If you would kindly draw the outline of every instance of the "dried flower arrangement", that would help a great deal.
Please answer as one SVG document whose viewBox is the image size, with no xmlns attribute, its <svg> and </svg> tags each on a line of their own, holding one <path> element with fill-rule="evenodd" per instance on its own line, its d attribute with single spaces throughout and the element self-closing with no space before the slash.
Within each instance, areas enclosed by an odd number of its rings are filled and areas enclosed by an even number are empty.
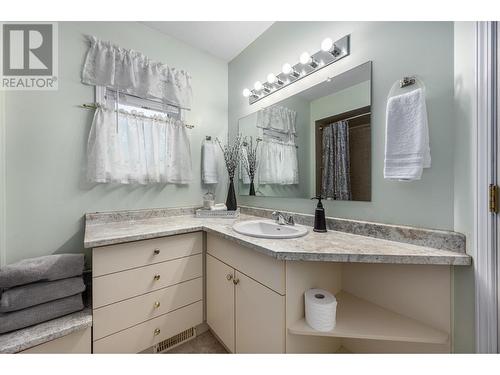
<svg viewBox="0 0 500 375">
<path fill-rule="evenodd" d="M 258 168 L 258 160 L 257 156 L 258 146 L 261 138 L 257 138 L 255 143 L 255 148 L 253 138 L 251 135 L 249 143 L 245 139 L 242 146 L 246 148 L 246 157 L 242 158 L 243 162 L 243 166 L 250 179 L 250 188 L 249 195 L 255 195 L 254 179 L 255 179 L 256 172 Z"/>
<path fill-rule="evenodd" d="M 242 136 L 238 134 L 231 145 L 228 141 L 224 146 L 218 138 L 215 139 L 219 145 L 221 149 L 223 154 L 226 167 L 230 181 L 226 203 L 227 208 L 229 211 L 233 211 L 237 209 L 237 205 L 233 179 L 240 161 L 241 152 L 242 144 Z"/>
<path fill-rule="evenodd" d="M 225 163 L 228 174 L 230 179 L 233 179 L 240 160 L 241 151 L 242 143 L 243 143 L 241 135 L 238 135 L 232 144 L 227 143 L 223 145 L 217 137 L 216 140 L 220 147 L 223 153 Z"/>
</svg>

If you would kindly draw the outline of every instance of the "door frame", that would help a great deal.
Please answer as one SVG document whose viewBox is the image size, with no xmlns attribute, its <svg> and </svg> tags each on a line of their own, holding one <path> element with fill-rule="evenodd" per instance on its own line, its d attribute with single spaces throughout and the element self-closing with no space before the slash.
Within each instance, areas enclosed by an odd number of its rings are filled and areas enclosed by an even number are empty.
<svg viewBox="0 0 500 375">
<path fill-rule="evenodd" d="M 498 284 L 499 270 L 497 256 L 498 238 L 498 221 L 497 214 L 489 211 L 489 184 L 498 185 L 497 116 L 498 99 L 497 62 L 498 53 L 497 22 L 476 22 L 476 36 L 475 67 L 476 73 L 475 92 L 475 123 L 471 125 L 476 128 L 476 179 L 474 195 L 474 226 L 473 245 L 476 251 L 476 258 L 474 263 L 476 299 L 475 306 L 476 353 L 498 353 L 499 347 L 498 339 L 499 335 Z"/>
</svg>

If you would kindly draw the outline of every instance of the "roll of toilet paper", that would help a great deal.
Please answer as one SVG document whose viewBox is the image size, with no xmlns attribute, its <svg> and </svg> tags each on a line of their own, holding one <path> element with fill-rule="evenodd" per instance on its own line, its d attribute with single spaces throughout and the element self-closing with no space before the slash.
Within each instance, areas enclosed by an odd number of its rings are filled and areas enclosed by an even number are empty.
<svg viewBox="0 0 500 375">
<path fill-rule="evenodd" d="M 336 312 L 337 302 L 335 296 L 326 290 L 320 289 L 310 289 L 305 292 L 305 318 L 310 327 L 318 331 L 326 332 L 331 330 L 335 327 L 336 321 Z"/>
</svg>

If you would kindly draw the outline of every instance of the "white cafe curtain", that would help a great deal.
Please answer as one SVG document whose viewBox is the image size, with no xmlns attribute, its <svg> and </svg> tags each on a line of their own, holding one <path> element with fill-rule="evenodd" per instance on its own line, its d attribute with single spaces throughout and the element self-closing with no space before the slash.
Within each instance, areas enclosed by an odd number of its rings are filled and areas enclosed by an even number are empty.
<svg viewBox="0 0 500 375">
<path fill-rule="evenodd" d="M 282 142 L 274 140 L 263 140 L 260 145 L 259 184 L 269 184 L 290 185 L 299 184 L 299 179 L 298 164 L 297 149 L 294 143 L 288 142 Z"/>
<path fill-rule="evenodd" d="M 192 173 L 190 144 L 184 124 L 180 121 L 162 116 L 148 117 L 143 114 L 121 110 L 118 112 L 100 107 L 96 111 L 87 146 L 88 164 L 88 177 L 90 181 L 102 183 L 139 184 L 164 183 L 187 184 L 192 180 Z"/>
</svg>

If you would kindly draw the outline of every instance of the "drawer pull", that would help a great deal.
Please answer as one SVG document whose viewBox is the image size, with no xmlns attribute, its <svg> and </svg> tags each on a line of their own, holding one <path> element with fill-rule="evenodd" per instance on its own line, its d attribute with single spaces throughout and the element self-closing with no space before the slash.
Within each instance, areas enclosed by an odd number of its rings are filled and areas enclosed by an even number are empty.
<svg viewBox="0 0 500 375">
<path fill-rule="evenodd" d="M 154 303 L 154 307 L 157 308 L 161 307 L 160 306 L 160 302 L 158 301 L 157 301 Z"/>
<path fill-rule="evenodd" d="M 160 280 L 160 276 L 161 275 L 157 274 L 155 275 L 154 276 L 154 280 L 156 281 Z"/>
<path fill-rule="evenodd" d="M 231 274 L 227 274 L 226 277 L 227 280 L 230 281 L 233 279 L 233 275 Z"/>
<path fill-rule="evenodd" d="M 157 328 L 157 329 L 154 330 L 154 335 L 157 336 L 160 334 L 161 330 Z"/>
<path fill-rule="evenodd" d="M 160 249 L 159 248 L 155 248 L 153 252 L 155 256 L 156 255 L 159 255 L 160 253 Z"/>
<path fill-rule="evenodd" d="M 236 285 L 238 284 L 240 280 L 238 278 L 234 278 L 236 279 L 233 279 L 233 284 Z"/>
</svg>

